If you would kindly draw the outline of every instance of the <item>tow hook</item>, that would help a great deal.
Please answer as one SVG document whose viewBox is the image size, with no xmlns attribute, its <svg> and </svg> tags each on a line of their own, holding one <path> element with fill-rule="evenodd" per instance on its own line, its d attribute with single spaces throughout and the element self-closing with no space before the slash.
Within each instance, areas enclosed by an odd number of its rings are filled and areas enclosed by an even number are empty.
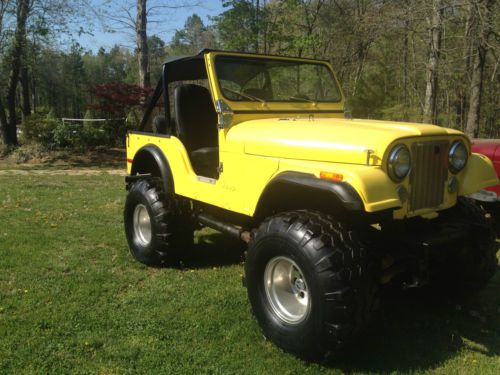
<svg viewBox="0 0 500 375">
<path fill-rule="evenodd" d="M 427 284 L 428 283 L 416 277 L 413 277 L 413 281 L 410 283 L 404 282 L 401 284 L 401 288 L 404 290 L 415 288 L 419 288 Z"/>
<path fill-rule="evenodd" d="M 240 239 L 246 243 L 248 244 L 250 242 L 251 238 L 251 232 L 249 231 L 242 230 L 240 234 Z"/>
</svg>

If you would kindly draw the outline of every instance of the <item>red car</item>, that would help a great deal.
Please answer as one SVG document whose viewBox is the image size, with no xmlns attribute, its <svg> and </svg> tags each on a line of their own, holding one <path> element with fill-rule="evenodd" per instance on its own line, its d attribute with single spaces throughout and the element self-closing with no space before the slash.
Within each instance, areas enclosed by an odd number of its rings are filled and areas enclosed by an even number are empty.
<svg viewBox="0 0 500 375">
<path fill-rule="evenodd" d="M 494 185 L 471 195 L 471 197 L 477 201 L 492 215 L 496 222 L 497 226 L 497 233 L 500 233 L 500 185 Z M 482 154 L 488 157 L 493 163 L 497 174 L 500 178 L 500 139 L 472 139 L 472 150 L 473 152 Z"/>
<path fill-rule="evenodd" d="M 472 150 L 473 152 L 482 154 L 486 156 L 493 162 L 497 175 L 500 176 L 500 139 L 473 139 L 472 142 Z M 485 197 L 486 201 L 497 201 L 500 196 L 500 185 L 496 185 L 490 187 L 485 190 L 495 194 L 490 194 L 486 193 Z"/>
</svg>

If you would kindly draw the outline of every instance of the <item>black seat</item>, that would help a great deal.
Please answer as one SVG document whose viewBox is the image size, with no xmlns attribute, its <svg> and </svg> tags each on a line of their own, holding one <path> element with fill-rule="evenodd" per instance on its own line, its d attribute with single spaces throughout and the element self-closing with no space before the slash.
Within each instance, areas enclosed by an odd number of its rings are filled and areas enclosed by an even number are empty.
<svg viewBox="0 0 500 375">
<path fill-rule="evenodd" d="M 153 118 L 152 126 L 154 134 L 166 134 L 167 130 L 167 124 L 165 118 L 166 117 L 162 115 L 158 115 Z"/>
<path fill-rule="evenodd" d="M 177 87 L 174 92 L 174 102 L 176 118 L 177 135 L 186 148 L 194 170 L 198 175 L 215 178 L 217 177 L 217 169 L 219 161 L 218 150 L 217 115 L 208 89 L 198 85 L 190 84 L 186 84 Z"/>
</svg>

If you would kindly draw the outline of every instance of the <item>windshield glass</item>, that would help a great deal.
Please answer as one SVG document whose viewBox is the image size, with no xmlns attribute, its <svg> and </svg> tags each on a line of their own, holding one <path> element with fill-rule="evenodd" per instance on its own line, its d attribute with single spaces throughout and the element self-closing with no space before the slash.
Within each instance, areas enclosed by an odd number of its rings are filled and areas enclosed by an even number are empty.
<svg viewBox="0 0 500 375">
<path fill-rule="evenodd" d="M 288 60 L 226 56 L 216 56 L 215 64 L 217 76 L 222 93 L 230 101 L 291 102 L 337 102 L 341 100 L 340 92 L 330 70 L 325 64 Z"/>
</svg>

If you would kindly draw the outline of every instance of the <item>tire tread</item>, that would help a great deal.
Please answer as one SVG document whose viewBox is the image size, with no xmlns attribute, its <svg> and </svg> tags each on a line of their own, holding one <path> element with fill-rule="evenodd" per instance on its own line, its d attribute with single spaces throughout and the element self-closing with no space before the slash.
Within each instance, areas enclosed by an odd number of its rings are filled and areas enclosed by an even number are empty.
<svg viewBox="0 0 500 375">
<path fill-rule="evenodd" d="M 266 219 L 253 234 L 248 252 L 252 252 L 252 245 L 267 236 L 279 233 L 285 235 L 290 238 L 303 248 L 313 265 L 315 273 L 323 289 L 322 298 L 327 311 L 320 337 L 317 344 L 308 348 L 303 345 L 292 345 L 286 342 L 278 342 L 279 345 L 290 351 L 307 356 L 320 354 L 323 348 L 327 347 L 331 350 L 339 349 L 349 343 L 371 320 L 378 306 L 378 296 L 376 292 L 377 287 L 370 275 L 370 261 L 365 250 L 365 245 L 355 231 L 337 222 L 330 216 L 319 212 L 306 210 L 281 213 Z M 346 314 L 350 311 L 357 311 L 357 314 Z"/>
</svg>

